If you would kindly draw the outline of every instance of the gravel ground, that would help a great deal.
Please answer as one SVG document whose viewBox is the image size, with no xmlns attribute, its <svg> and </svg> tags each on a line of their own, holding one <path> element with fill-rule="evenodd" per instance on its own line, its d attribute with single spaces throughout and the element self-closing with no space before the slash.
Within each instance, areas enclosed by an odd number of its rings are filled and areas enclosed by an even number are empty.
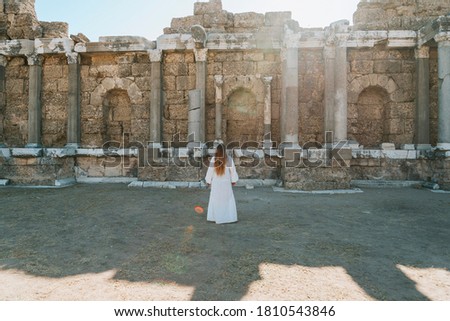
<svg viewBox="0 0 450 321">
<path fill-rule="evenodd" d="M 154 189 L 130 188 L 125 185 L 100 184 L 96 185 L 78 185 L 62 189 L 28 189 L 8 187 L 0 189 L 0 300 L 331 300 L 450 300 L 450 194 L 439 194 L 423 189 L 364 189 L 363 193 L 335 195 L 294 194 L 275 192 L 270 188 L 235 188 L 239 219 L 237 224 L 222 225 L 206 222 L 206 213 L 197 214 L 193 207 L 200 206 L 206 209 L 210 191 L 202 189 Z"/>
</svg>

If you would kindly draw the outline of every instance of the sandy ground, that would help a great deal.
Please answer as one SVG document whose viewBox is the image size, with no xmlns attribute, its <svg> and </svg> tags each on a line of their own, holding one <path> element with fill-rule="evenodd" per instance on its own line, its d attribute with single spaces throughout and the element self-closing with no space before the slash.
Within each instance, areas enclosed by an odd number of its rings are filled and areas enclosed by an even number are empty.
<svg viewBox="0 0 450 321">
<path fill-rule="evenodd" d="M 34 189 L 0 188 L 0 300 L 210 300 L 440 300 L 450 301 L 450 194 L 438 194 L 422 189 L 366 189 L 363 194 L 319 195 L 278 193 L 269 188 L 244 189 L 235 188 L 239 219 L 237 224 L 221 225 L 206 222 L 205 213 L 199 215 L 194 210 L 195 206 L 207 207 L 209 191 L 197 189 L 131 189 L 124 185 L 79 185 L 62 189 Z"/>
</svg>

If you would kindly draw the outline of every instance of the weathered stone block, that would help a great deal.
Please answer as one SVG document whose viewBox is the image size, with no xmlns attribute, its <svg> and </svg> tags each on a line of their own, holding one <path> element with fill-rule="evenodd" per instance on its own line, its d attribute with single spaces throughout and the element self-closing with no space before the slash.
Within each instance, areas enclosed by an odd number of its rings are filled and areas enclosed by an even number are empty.
<svg viewBox="0 0 450 321">
<path fill-rule="evenodd" d="M 208 2 L 198 2 L 194 3 L 194 15 L 202 15 L 210 13 L 218 13 L 222 11 L 222 4 L 221 0 L 211 0 Z"/>
<path fill-rule="evenodd" d="M 284 26 L 285 23 L 292 18 L 292 13 L 287 11 L 283 12 L 267 12 L 265 15 L 265 25 L 268 26 Z"/>
<path fill-rule="evenodd" d="M 255 74 L 256 70 L 256 63 L 254 62 L 248 61 L 232 62 L 228 62 L 228 61 L 223 63 L 223 74 L 226 75 L 251 75 Z"/>
<path fill-rule="evenodd" d="M 191 27 L 194 25 L 203 25 L 203 16 L 199 16 L 198 15 L 194 16 L 189 16 L 181 18 L 173 18 L 171 22 L 171 29 L 176 30 L 180 33 L 190 33 Z"/>
<path fill-rule="evenodd" d="M 308 191 L 315 190 L 349 189 L 351 178 L 348 169 L 339 167 L 337 168 L 314 168 L 309 167 L 305 168 L 283 168 L 281 172 L 284 185 L 286 189 L 295 189 Z"/>
<path fill-rule="evenodd" d="M 264 25 L 265 19 L 264 14 L 261 14 L 253 12 L 249 12 L 245 13 L 239 13 L 234 15 L 234 24 L 235 28 L 256 28 L 260 27 Z"/>
<path fill-rule="evenodd" d="M 41 21 L 40 24 L 42 28 L 42 37 L 45 38 L 67 38 L 68 36 L 69 27 L 68 23 L 64 22 L 45 22 Z"/>
<path fill-rule="evenodd" d="M 227 27 L 232 27 L 234 23 L 234 15 L 225 11 L 215 13 L 207 14 L 206 13 L 203 17 L 203 27 L 208 28 L 213 28 L 215 29 L 220 27 L 229 28 Z"/>
<path fill-rule="evenodd" d="M 351 71 L 355 73 L 362 74 L 369 74 L 373 73 L 374 62 L 369 60 L 356 60 L 351 62 Z"/>
</svg>

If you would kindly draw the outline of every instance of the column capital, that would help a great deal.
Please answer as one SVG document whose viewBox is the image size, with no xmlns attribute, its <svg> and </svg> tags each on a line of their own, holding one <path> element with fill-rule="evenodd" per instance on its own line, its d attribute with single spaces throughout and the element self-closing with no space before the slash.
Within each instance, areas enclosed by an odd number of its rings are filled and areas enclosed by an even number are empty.
<svg viewBox="0 0 450 321">
<path fill-rule="evenodd" d="M 437 43 L 438 41 L 438 44 L 443 44 L 449 46 L 450 46 L 450 32 L 439 32 L 434 38 Z"/>
<path fill-rule="evenodd" d="M 34 54 L 26 55 L 28 63 L 28 65 L 35 65 L 42 66 L 43 62 L 44 59 L 42 55 L 37 54 L 33 53 Z"/>
<path fill-rule="evenodd" d="M 265 85 L 266 86 L 270 86 L 273 79 L 273 77 L 271 76 L 264 76 L 263 78 L 262 76 L 262 80 Z"/>
<path fill-rule="evenodd" d="M 160 49 L 151 49 L 153 50 L 148 50 L 149 57 L 151 62 L 161 62 L 162 58 L 162 50 Z"/>
<path fill-rule="evenodd" d="M 347 47 L 347 41 L 350 35 L 349 33 L 340 33 L 335 35 L 335 45 L 338 47 Z"/>
<path fill-rule="evenodd" d="M 214 78 L 215 83 L 216 87 L 221 87 L 223 85 L 224 79 L 223 75 L 215 75 Z"/>
<path fill-rule="evenodd" d="M 429 46 L 422 46 L 420 47 L 415 49 L 415 58 L 418 59 L 428 59 L 429 57 L 429 53 L 430 49 Z"/>
<path fill-rule="evenodd" d="M 207 57 L 208 49 L 194 49 L 194 53 L 196 62 L 205 62 L 207 61 Z"/>
<path fill-rule="evenodd" d="M 66 53 L 67 60 L 69 65 L 74 64 L 79 64 L 80 62 L 80 54 L 75 52 L 68 52 L 70 53 Z"/>
</svg>

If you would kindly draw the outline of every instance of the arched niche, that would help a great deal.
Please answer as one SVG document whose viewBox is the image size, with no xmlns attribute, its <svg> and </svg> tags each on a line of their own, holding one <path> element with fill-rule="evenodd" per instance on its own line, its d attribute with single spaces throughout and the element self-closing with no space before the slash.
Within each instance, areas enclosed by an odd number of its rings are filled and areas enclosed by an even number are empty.
<svg viewBox="0 0 450 321">
<path fill-rule="evenodd" d="M 264 97 L 265 99 L 264 84 L 259 76 L 249 75 L 247 76 L 225 76 L 223 84 L 223 118 L 222 126 L 223 140 L 228 143 L 235 142 L 242 144 L 249 141 L 254 142 L 262 142 L 264 134 Z"/>
<path fill-rule="evenodd" d="M 227 98 L 225 106 L 226 131 L 226 142 L 238 142 L 241 144 L 251 141 L 258 141 L 260 116 L 260 113 L 256 96 L 250 89 L 241 87 L 231 92 Z"/>
<path fill-rule="evenodd" d="M 388 92 L 384 88 L 377 86 L 370 86 L 360 92 L 357 102 L 351 106 L 352 110 L 349 117 L 350 129 L 350 135 L 357 141 L 365 147 L 373 148 L 378 147 L 384 142 L 388 141 L 389 132 L 387 115 L 388 107 L 390 101 Z"/>
<path fill-rule="evenodd" d="M 104 79 L 93 91 L 89 92 L 89 104 L 81 106 L 82 126 L 81 140 L 83 146 L 96 147 L 107 147 L 104 143 L 115 141 L 114 146 L 127 147 L 128 142 L 139 141 L 135 136 L 143 131 L 139 128 L 142 127 L 141 122 L 145 125 L 148 121 L 147 116 L 143 111 L 145 110 L 144 96 L 142 92 L 133 80 L 126 78 L 114 78 L 110 77 Z"/>
<path fill-rule="evenodd" d="M 129 140 L 129 136 L 131 132 L 131 113 L 132 115 L 131 101 L 126 90 L 120 89 L 114 89 L 107 92 L 104 99 L 102 108 L 103 112 L 103 126 L 102 131 L 103 141 L 108 145 L 127 147 Z"/>
</svg>

